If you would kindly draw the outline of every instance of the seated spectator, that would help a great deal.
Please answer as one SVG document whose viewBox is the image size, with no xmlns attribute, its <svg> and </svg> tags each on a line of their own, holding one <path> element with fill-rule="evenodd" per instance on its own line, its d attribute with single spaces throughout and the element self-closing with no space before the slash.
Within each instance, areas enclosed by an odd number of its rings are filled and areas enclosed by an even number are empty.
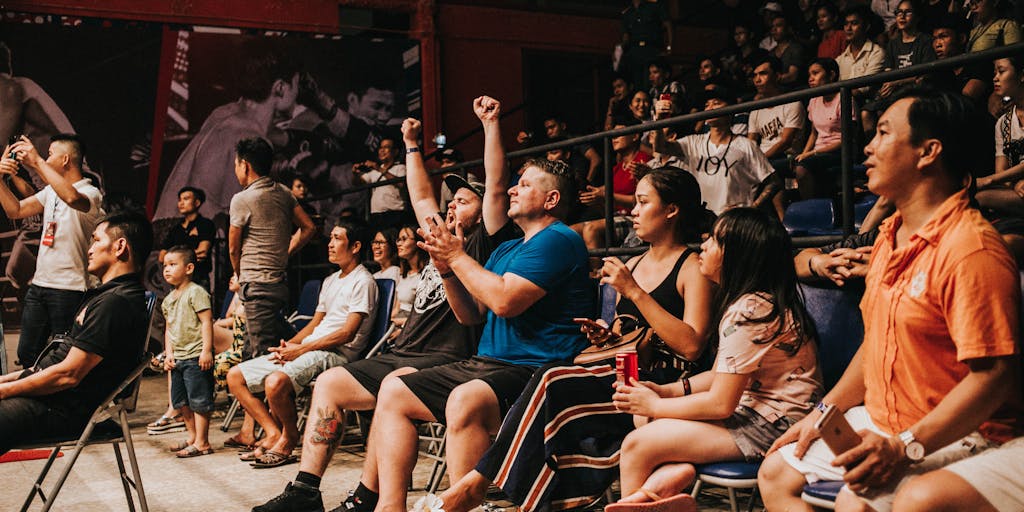
<svg viewBox="0 0 1024 512">
<path fill-rule="evenodd" d="M 687 111 L 685 94 L 685 90 L 681 83 L 671 79 L 672 72 L 671 65 L 665 59 L 656 59 L 649 64 L 648 75 L 650 86 L 648 93 L 649 99 L 652 103 L 659 100 L 666 100 L 671 101 L 673 115 L 677 115 Z M 648 118 L 653 116 L 653 110 L 651 105 Z"/>
<path fill-rule="evenodd" d="M 620 118 L 630 115 L 630 110 L 629 105 L 633 92 L 632 86 L 625 75 L 615 74 L 612 79 L 612 95 L 609 100 L 604 123 L 604 131 L 611 130 L 614 120 Z"/>
<path fill-rule="evenodd" d="M 242 460 L 252 461 L 255 468 L 275 467 L 297 461 L 292 452 L 299 440 L 296 423 L 295 397 L 322 371 L 360 358 L 370 342 L 368 338 L 377 306 L 377 286 L 369 272 L 361 263 L 361 255 L 367 235 L 365 226 L 342 220 L 332 231 L 328 248 L 329 260 L 341 268 L 324 280 L 315 314 L 310 322 L 290 340 L 281 340 L 280 347 L 272 347 L 269 354 L 241 363 L 230 370 L 227 379 L 231 392 L 243 407 L 264 430 L 265 436 L 257 449 L 242 456 Z M 265 391 L 267 404 L 254 394 Z"/>
<path fill-rule="evenodd" d="M 834 3 L 826 0 L 819 3 L 816 10 L 816 22 L 818 29 L 821 34 L 821 39 L 817 49 L 817 57 L 822 58 L 835 59 L 842 53 L 847 44 L 846 35 L 840 24 L 839 12 Z"/>
<path fill-rule="evenodd" d="M 828 280 L 837 286 L 842 287 L 854 282 L 863 285 L 863 280 L 867 272 L 873 246 L 878 234 L 878 229 L 867 232 L 851 235 L 838 242 L 818 248 L 809 248 L 801 250 L 794 258 L 794 264 L 796 268 L 797 278 L 804 282 L 819 282 Z"/>
<path fill-rule="evenodd" d="M 733 37 L 734 47 L 725 51 L 721 59 L 724 71 L 731 77 L 731 82 L 737 85 L 737 94 L 746 98 L 750 84 L 754 63 L 760 61 L 768 52 L 760 48 L 753 42 L 754 34 L 752 27 L 741 22 L 733 27 Z"/>
<path fill-rule="evenodd" d="M 895 34 L 887 41 L 884 64 L 885 71 L 901 68 L 933 61 L 935 57 L 930 34 L 921 33 L 918 28 L 919 17 L 916 13 L 916 2 L 909 0 L 900 0 L 895 11 Z M 865 133 L 873 133 L 878 114 L 883 108 L 883 100 L 891 96 L 898 87 L 920 82 L 922 77 L 910 77 L 883 84 L 875 98 L 865 104 L 861 113 L 861 119 Z"/>
<path fill-rule="evenodd" d="M 397 242 L 398 230 L 394 228 L 386 228 L 375 233 L 371 243 L 371 252 L 373 260 L 380 269 L 373 273 L 373 278 L 393 279 L 397 284 L 400 276 L 399 258 L 397 252 Z"/>
<path fill-rule="evenodd" d="M 585 347 L 585 339 L 572 319 L 593 316 L 597 292 L 588 276 L 587 252 L 582 240 L 559 220 L 567 214 L 575 187 L 572 175 L 564 166 L 544 160 L 530 160 L 518 186 L 511 188 L 508 215 L 523 231 L 524 237 L 506 242 L 496 249 L 484 267 L 462 252 L 462 228 L 451 234 L 436 216 L 424 245 L 435 264 L 442 268 L 448 299 L 461 323 L 473 324 L 486 322 L 475 358 L 384 380 L 371 431 L 371 443 L 375 443 L 380 483 L 378 510 L 404 510 L 417 448 L 416 421 L 439 421 L 446 424 L 446 457 L 450 481 L 460 480 L 482 456 L 510 406 L 516 400 L 536 369 L 551 362 L 570 359 Z"/>
<path fill-rule="evenodd" d="M 647 91 L 637 90 L 632 95 L 630 99 L 629 108 L 630 113 L 633 119 L 640 123 L 651 120 L 652 110 L 652 97 Z M 617 119 L 615 122 L 622 121 Z"/>
<path fill-rule="evenodd" d="M 597 179 L 601 169 L 602 158 L 596 149 L 590 143 L 583 143 L 570 148 L 570 152 L 582 163 L 585 162 L 585 172 L 582 177 L 587 183 L 593 182 Z M 548 116 L 544 121 L 544 128 L 547 141 L 551 142 L 573 138 L 577 136 L 569 133 L 565 122 L 560 116 Z"/>
<path fill-rule="evenodd" d="M 424 268 L 414 307 L 391 352 L 328 370 L 319 377 L 312 396 L 299 470 L 294 482 L 288 484 L 284 492 L 255 508 L 254 512 L 292 512 L 298 510 L 323 510 L 323 505 L 319 490 L 321 479 L 344 430 L 345 410 L 372 410 L 376 405 L 382 382 L 388 375 L 400 375 L 465 359 L 474 353 L 480 334 L 479 327 L 460 324 L 447 298 L 444 280 L 432 261 Z M 486 261 L 494 247 L 516 236 L 514 225 L 507 217 L 509 197 L 504 186 L 508 181 L 503 149 L 499 124 L 500 102 L 488 97 L 474 99 L 474 111 L 484 127 L 485 140 L 484 153 L 487 188 L 467 181 L 456 175 L 447 175 L 446 180 L 454 190 L 455 199 L 448 204 L 445 222 L 450 230 L 458 223 L 465 233 L 465 251 L 476 261 Z M 404 142 L 411 149 L 406 156 L 408 171 L 406 178 L 412 205 L 423 231 L 430 229 L 425 220 L 439 210 L 431 180 L 426 170 L 419 144 L 421 126 L 419 121 L 407 118 L 402 127 Z M 358 486 L 338 509 L 353 512 L 374 512 L 379 496 L 377 446 L 371 438 L 367 445 L 367 452 Z"/>
<path fill-rule="evenodd" d="M 948 93 L 912 89 L 902 93 L 880 118 L 878 133 L 866 148 L 869 189 L 886 197 L 896 206 L 897 214 L 884 222 L 873 248 L 861 310 L 865 320 L 864 341 L 840 380 L 816 409 L 778 439 L 760 469 L 758 481 L 767 508 L 774 510 L 812 510 L 799 496 L 807 481 L 844 480 L 846 484 L 836 499 L 836 510 L 890 510 L 910 479 L 975 454 L 998 441 L 1019 434 L 1020 424 L 1007 423 L 997 410 L 1020 384 L 1017 341 L 1020 304 L 1019 278 L 1016 266 L 995 230 L 969 204 L 964 184 L 973 156 L 970 133 L 979 129 L 984 114 L 964 97 Z M 826 403 L 839 409 L 862 438 L 860 445 L 837 455 L 819 440 L 813 427 Z"/>
<path fill-rule="evenodd" d="M 805 199 L 830 196 L 836 183 L 835 176 L 827 172 L 841 164 L 840 151 L 842 146 L 841 135 L 842 128 L 840 95 L 836 92 L 827 95 L 811 98 L 806 109 L 811 126 L 810 132 L 802 152 L 794 158 L 793 170 L 797 181 L 801 197 Z M 834 60 L 818 58 L 808 67 L 808 86 L 812 88 L 835 82 L 838 78 L 838 66 Z"/>
<path fill-rule="evenodd" d="M 731 115 L 709 119 L 706 124 L 711 127 L 708 133 L 691 135 L 681 138 L 674 144 L 669 144 L 661 140 L 660 132 L 656 132 L 655 145 L 659 152 L 679 156 L 685 169 L 695 176 L 701 188 L 701 196 L 711 211 L 720 214 L 729 208 L 737 206 L 752 206 L 771 208 L 773 196 L 781 189 L 781 181 L 755 143 L 747 138 L 731 132 Z M 717 90 L 707 94 L 706 110 L 725 107 L 735 101 L 727 91 Z"/>
<path fill-rule="evenodd" d="M 393 138 L 386 137 L 381 140 L 377 150 L 377 159 L 367 161 L 361 164 L 353 165 L 352 169 L 356 176 L 364 183 L 368 184 L 400 178 L 405 175 L 406 170 L 404 165 L 395 161 L 402 150 L 401 145 Z M 369 223 L 374 226 L 383 227 L 394 227 L 400 225 L 405 215 L 406 204 L 402 195 L 401 186 L 396 184 L 372 188 L 370 195 L 370 212 Z"/>
<path fill-rule="evenodd" d="M 759 210 L 740 208 L 726 212 L 717 220 L 712 236 L 702 246 L 699 271 L 720 286 L 716 313 L 718 350 L 713 369 L 671 384 L 633 381 L 617 384 L 613 402 L 618 410 L 633 414 L 639 427 L 623 440 L 620 466 L 622 497 L 618 504 L 607 506 L 608 511 L 649 510 L 662 499 L 677 503 L 694 499 L 673 497 L 691 485 L 696 477 L 695 464 L 736 460 L 759 461 L 778 437 L 809 413 L 822 393 L 822 378 L 817 364 L 816 333 L 797 290 L 789 237 L 780 221 Z"/>
<path fill-rule="evenodd" d="M 769 53 L 780 61 L 781 65 L 777 78 L 778 82 L 782 87 L 789 88 L 798 85 L 804 63 L 804 50 L 802 45 L 795 40 L 787 19 L 781 15 L 777 15 L 772 18 L 770 34 L 775 42 L 775 46 Z"/>
<path fill-rule="evenodd" d="M 966 96 L 979 105 L 985 106 L 991 90 L 991 70 L 985 62 L 973 64 L 968 64 L 950 71 L 936 73 L 929 78 L 936 86 Z M 966 22 L 962 18 L 948 14 L 932 21 L 932 43 L 936 58 L 940 60 L 956 56 L 965 53 L 968 41 L 968 31 Z"/>
<path fill-rule="evenodd" d="M 971 0 L 969 4 L 970 8 L 970 17 L 972 24 L 966 49 L 967 52 L 977 52 L 1001 46 L 1014 44 L 1022 41 L 1022 35 L 1020 25 L 1008 16 L 1003 16 L 1004 0 Z"/>
<path fill-rule="evenodd" d="M 776 172 L 787 177 L 791 174 L 789 158 L 791 154 L 797 152 L 800 147 L 800 137 L 807 119 L 806 111 L 802 103 L 798 101 L 752 111 L 748 120 L 748 137 L 756 142 Z M 763 99 L 773 97 L 782 93 L 777 80 L 782 65 L 775 57 L 769 57 L 756 65 L 754 73 L 754 84 L 758 92 L 756 99 Z M 780 202 L 777 207 L 782 218 L 782 206 Z"/>
<path fill-rule="evenodd" d="M 397 241 L 397 252 L 399 259 L 400 276 L 396 284 L 396 296 L 397 306 L 391 320 L 400 328 L 404 325 L 412 310 L 416 296 L 416 291 L 422 278 L 422 270 L 429 261 L 429 255 L 422 249 L 417 246 L 417 242 L 421 242 L 422 238 L 416 233 L 416 226 L 406 225 L 399 230 Z"/>
<path fill-rule="evenodd" d="M 210 275 L 212 271 L 211 248 L 216 232 L 216 227 L 212 221 L 202 216 L 199 211 L 206 199 L 205 191 L 192 187 L 183 187 L 178 194 L 178 210 L 182 217 L 181 221 L 174 224 L 164 239 L 157 260 L 162 263 L 165 254 L 171 247 L 186 245 L 195 251 L 197 260 L 195 265 L 194 282 L 209 290 Z"/>
<path fill-rule="evenodd" d="M 480 505 L 489 484 L 494 481 L 523 512 L 547 509 L 552 502 L 583 505 L 596 500 L 618 476 L 616 470 L 621 440 L 634 428 L 632 417 L 616 410 L 612 400 L 616 364 L 613 359 L 582 366 L 557 363 L 539 369 L 504 419 L 496 440 L 475 468 L 440 496 L 446 512 L 463 512 Z M 658 333 L 659 347 L 653 361 L 647 362 L 639 369 L 645 379 L 663 385 L 699 369 L 697 361 L 706 351 L 707 332 L 711 322 L 713 284 L 700 273 L 697 253 L 685 246 L 699 240 L 707 225 L 696 180 L 682 169 L 662 168 L 650 172 L 638 182 L 634 212 L 638 237 L 651 245 L 646 252 L 623 263 L 616 257 L 605 258 L 601 279 L 618 291 L 617 314 L 636 317 L 627 327 L 617 321 L 610 329 L 582 327 L 591 343 L 605 343 L 612 334 L 628 334 L 625 330 L 647 325 Z M 545 462 L 554 459 L 567 460 L 590 456 L 595 463 L 573 468 L 551 467 Z M 580 411 L 564 421 L 560 418 L 565 410 Z M 597 452 L 585 448 L 591 444 Z"/>
<path fill-rule="evenodd" d="M 592 183 L 588 178 L 589 168 L 589 163 L 586 158 L 579 155 L 576 148 L 570 146 L 546 151 L 546 159 L 550 161 L 560 161 L 566 164 L 573 172 L 576 175 L 577 181 L 582 187 Z M 545 144 L 557 143 L 566 141 L 568 138 L 564 136 L 556 136 L 545 140 Z M 595 169 L 594 176 L 599 183 L 603 177 Z"/>
<path fill-rule="evenodd" d="M 613 181 L 611 190 L 615 215 L 612 238 L 612 245 L 621 244 L 632 226 L 633 220 L 629 213 L 633 206 L 637 180 L 634 173 L 636 164 L 645 164 L 651 160 L 652 156 L 641 149 L 640 133 L 612 138 L 611 146 L 616 155 L 616 164 L 613 171 Z M 605 247 L 605 222 L 603 211 L 601 218 L 571 225 L 572 229 L 582 236 L 588 249 Z M 598 187 L 587 185 L 584 192 L 579 194 L 579 200 L 585 208 L 594 205 L 604 205 L 608 187 L 605 185 Z M 613 128 L 619 129 L 640 124 L 628 119 L 617 123 Z"/>
<path fill-rule="evenodd" d="M 142 214 L 116 213 L 101 221 L 92 233 L 92 243 L 88 250 L 87 272 L 99 279 L 101 285 L 86 292 L 68 335 L 49 344 L 33 366 L 0 377 L 0 453 L 5 453 L 17 445 L 43 439 L 78 436 L 94 411 L 142 361 L 149 324 L 144 289 L 140 281 L 140 272 L 153 244 L 152 227 Z"/>
<path fill-rule="evenodd" d="M 764 36 L 758 44 L 759 48 L 769 52 L 775 47 L 776 43 L 775 39 L 771 35 L 772 22 L 776 16 L 784 15 L 784 8 L 780 2 L 766 1 L 758 11 L 762 18 Z"/>
<path fill-rule="evenodd" d="M 847 43 L 842 53 L 835 59 L 839 67 L 839 79 L 843 80 L 870 75 L 880 72 L 884 66 L 886 56 L 884 48 L 870 40 L 870 35 L 880 29 L 873 25 L 875 17 L 867 7 L 862 5 L 857 5 L 850 8 L 843 13 L 844 27 Z M 865 86 L 852 91 L 855 98 L 869 97 L 873 92 L 873 87 Z"/>
<path fill-rule="evenodd" d="M 1024 255 L 1024 234 L 1021 220 L 1024 216 L 1024 144 L 1024 56 L 1015 56 L 995 60 L 995 94 L 1010 99 L 1010 109 L 995 122 L 995 174 L 978 178 L 976 199 L 981 207 L 993 211 L 994 223 L 1016 255 Z"/>
</svg>

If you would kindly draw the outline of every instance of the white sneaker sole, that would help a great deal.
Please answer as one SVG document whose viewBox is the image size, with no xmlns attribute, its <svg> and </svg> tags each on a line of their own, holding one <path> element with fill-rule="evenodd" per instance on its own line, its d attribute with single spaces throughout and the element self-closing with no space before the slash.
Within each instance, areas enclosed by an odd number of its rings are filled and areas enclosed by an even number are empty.
<svg viewBox="0 0 1024 512">
<path fill-rule="evenodd" d="M 147 429 L 147 435 L 160 435 L 169 433 L 173 433 L 182 432 L 186 430 L 186 426 L 178 426 L 174 427 L 170 427 L 158 430 Z"/>
</svg>

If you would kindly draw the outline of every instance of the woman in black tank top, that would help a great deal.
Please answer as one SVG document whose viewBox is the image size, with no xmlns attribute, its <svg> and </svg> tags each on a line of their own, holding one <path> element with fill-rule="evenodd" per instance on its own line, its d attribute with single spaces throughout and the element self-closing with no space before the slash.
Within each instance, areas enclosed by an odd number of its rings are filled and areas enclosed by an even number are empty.
<svg viewBox="0 0 1024 512">
<path fill-rule="evenodd" d="M 617 411 L 611 401 L 615 379 L 614 360 L 590 366 L 557 363 L 540 368 L 505 418 L 497 439 L 474 470 L 452 485 L 441 497 L 445 511 L 454 512 L 467 511 L 481 503 L 489 483 L 493 482 L 525 512 L 541 509 L 556 510 L 582 507 L 598 499 L 617 477 L 618 454 L 622 440 L 633 428 L 632 416 Z M 692 175 L 678 168 L 662 168 L 649 173 L 638 182 L 635 207 L 632 212 L 638 237 L 651 245 L 648 251 L 624 264 L 616 258 L 605 258 L 601 282 L 612 286 L 619 294 L 616 312 L 631 315 L 654 330 L 662 341 L 661 349 L 682 361 L 696 361 L 705 350 L 711 322 L 713 284 L 700 273 L 697 255 L 685 245 L 697 241 L 709 225 L 708 214 L 702 205 L 699 186 Z M 678 378 L 680 370 L 666 367 L 644 375 L 644 379 L 663 384 Z M 596 343 L 604 331 L 591 330 L 587 336 Z"/>
</svg>

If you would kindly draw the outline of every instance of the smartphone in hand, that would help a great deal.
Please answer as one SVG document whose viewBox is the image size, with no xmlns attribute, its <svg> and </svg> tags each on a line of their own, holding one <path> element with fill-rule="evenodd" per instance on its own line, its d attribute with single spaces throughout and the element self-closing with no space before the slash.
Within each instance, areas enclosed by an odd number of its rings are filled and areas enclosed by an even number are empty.
<svg viewBox="0 0 1024 512">
<path fill-rule="evenodd" d="M 814 426 L 821 438 L 833 453 L 837 456 L 855 447 L 861 443 L 862 439 L 851 426 L 842 413 L 835 405 L 829 405 Z"/>
<path fill-rule="evenodd" d="M 608 327 L 603 325 L 595 320 L 587 318 L 574 318 L 573 321 L 574 322 L 589 329 L 595 334 L 597 338 L 605 340 L 599 344 L 604 344 L 615 340 L 619 338 L 619 335 L 611 331 Z"/>
</svg>

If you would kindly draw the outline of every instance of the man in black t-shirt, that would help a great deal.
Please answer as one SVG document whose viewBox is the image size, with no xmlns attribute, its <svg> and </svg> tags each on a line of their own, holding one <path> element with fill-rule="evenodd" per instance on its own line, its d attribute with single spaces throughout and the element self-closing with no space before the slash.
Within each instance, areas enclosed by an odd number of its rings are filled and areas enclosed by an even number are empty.
<svg viewBox="0 0 1024 512">
<path fill-rule="evenodd" d="M 466 326 L 459 323 L 447 299 L 442 277 L 431 262 L 422 271 L 412 312 L 390 353 L 330 369 L 319 375 L 314 390 L 303 445 L 299 474 L 283 493 L 253 510 L 257 512 L 304 510 L 323 510 L 318 485 L 344 429 L 344 410 L 368 411 L 374 408 L 381 383 L 387 375 L 399 375 L 466 359 L 476 353 L 482 325 Z M 519 235 L 515 226 L 508 218 L 507 171 L 504 167 L 504 153 L 485 144 L 486 187 L 453 174 L 445 176 L 445 183 L 455 194 L 444 215 L 450 230 L 458 222 L 464 227 L 466 252 L 482 265 L 498 245 Z M 437 196 L 423 162 L 419 139 L 421 126 L 419 121 L 407 119 L 402 126 L 406 155 L 406 181 L 411 203 L 422 228 L 427 231 L 425 219 L 439 212 Z M 377 463 L 373 447 L 369 446 L 360 483 L 354 493 L 336 511 L 349 512 L 372 511 L 377 501 Z M 494 101 L 494 107 L 485 114 L 495 128 L 484 132 L 488 140 L 501 139 L 496 127 L 499 108 Z M 492 169 L 498 161 L 502 170 Z"/>
<path fill-rule="evenodd" d="M 93 233 L 88 255 L 88 271 L 99 278 L 102 285 L 87 292 L 68 336 L 47 346 L 35 366 L 0 377 L 0 455 L 20 444 L 35 440 L 78 435 L 94 410 L 127 376 L 142 360 L 149 317 L 146 311 L 145 292 L 138 277 L 141 267 L 151 249 L 153 237 L 150 224 L 142 214 L 124 213 L 112 215 L 98 224 Z"/>
<path fill-rule="evenodd" d="M 168 249 L 182 245 L 192 248 L 195 252 L 197 258 L 193 280 L 209 291 L 210 275 L 212 268 L 210 253 L 216 230 L 213 222 L 199 214 L 199 210 L 206 199 L 205 191 L 189 186 L 179 189 L 177 207 L 182 216 L 181 221 L 174 224 L 162 242 L 159 260 L 161 264 Z"/>
</svg>

